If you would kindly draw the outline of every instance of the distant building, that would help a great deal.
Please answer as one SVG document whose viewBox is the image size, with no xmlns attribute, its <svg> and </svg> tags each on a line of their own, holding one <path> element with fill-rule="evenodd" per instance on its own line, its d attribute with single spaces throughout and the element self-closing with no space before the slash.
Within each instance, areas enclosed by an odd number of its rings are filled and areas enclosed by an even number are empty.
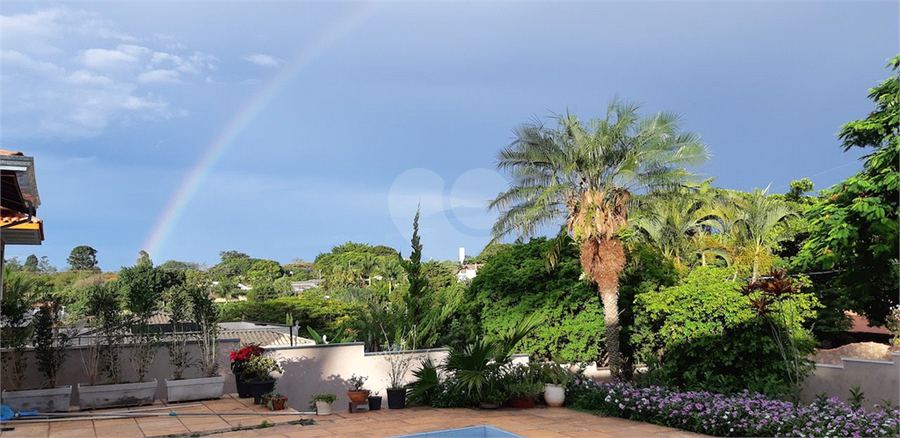
<svg viewBox="0 0 900 438">
<path fill-rule="evenodd" d="M 474 279 L 477 275 L 477 270 L 484 266 L 483 264 L 473 263 L 464 264 L 460 270 L 456 272 L 458 282 L 462 282 L 468 280 Z"/>
<path fill-rule="evenodd" d="M 311 280 L 291 282 L 291 286 L 294 292 L 295 293 L 299 294 L 307 290 L 315 288 L 320 287 L 323 281 L 322 279 L 314 279 Z"/>
</svg>

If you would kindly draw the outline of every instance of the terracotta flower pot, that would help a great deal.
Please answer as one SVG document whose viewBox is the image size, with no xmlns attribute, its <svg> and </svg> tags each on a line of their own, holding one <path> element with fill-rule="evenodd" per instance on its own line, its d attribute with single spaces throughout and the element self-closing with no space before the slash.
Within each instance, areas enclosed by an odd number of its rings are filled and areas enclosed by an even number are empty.
<svg viewBox="0 0 900 438">
<path fill-rule="evenodd" d="M 366 390 L 361 391 L 348 391 L 347 394 L 351 402 L 356 403 L 366 403 L 369 395 L 370 391 Z"/>
<path fill-rule="evenodd" d="M 534 398 L 530 397 L 517 397 L 509 399 L 509 405 L 514 408 L 532 408 L 535 406 L 535 402 Z"/>
<path fill-rule="evenodd" d="M 264 404 L 271 410 L 275 411 L 280 410 L 284 410 L 286 406 L 286 402 L 288 401 L 288 397 L 281 396 L 283 397 L 277 398 L 269 397 L 265 397 Z"/>
</svg>

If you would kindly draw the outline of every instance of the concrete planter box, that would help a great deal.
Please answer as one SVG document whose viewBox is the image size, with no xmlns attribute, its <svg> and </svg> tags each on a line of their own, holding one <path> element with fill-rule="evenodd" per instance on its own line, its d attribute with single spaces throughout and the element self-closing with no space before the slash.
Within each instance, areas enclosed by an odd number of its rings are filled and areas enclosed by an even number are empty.
<svg viewBox="0 0 900 438">
<path fill-rule="evenodd" d="M 166 379 L 167 395 L 167 402 L 173 402 L 213 399 L 222 397 L 225 381 L 225 376 L 217 376 L 213 377 L 175 380 Z"/>
<path fill-rule="evenodd" d="M 157 381 L 155 378 L 153 381 L 147 382 L 121 384 L 86 386 L 78 385 L 79 399 L 79 405 L 81 410 L 111 407 L 138 406 L 154 403 L 157 385 Z"/>
<path fill-rule="evenodd" d="M 31 390 L 14 391 L 4 390 L 2 393 L 2 403 L 17 412 L 28 412 L 36 410 L 40 412 L 63 412 L 69 409 L 72 390 L 72 386 L 69 385 L 56 388 Z"/>
</svg>

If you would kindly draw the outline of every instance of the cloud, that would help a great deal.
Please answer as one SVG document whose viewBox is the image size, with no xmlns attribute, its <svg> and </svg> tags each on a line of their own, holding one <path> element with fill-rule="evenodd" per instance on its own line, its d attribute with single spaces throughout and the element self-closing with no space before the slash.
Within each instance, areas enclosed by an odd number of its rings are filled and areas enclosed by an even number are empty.
<svg viewBox="0 0 900 438">
<path fill-rule="evenodd" d="M 255 53 L 244 57 L 244 59 L 260 66 L 269 67 L 277 67 L 283 62 L 279 59 L 268 55 Z"/>
<path fill-rule="evenodd" d="M 36 60 L 29 56 L 15 50 L 4 50 L 0 52 L 0 62 L 4 67 L 14 69 L 18 68 L 27 72 L 41 74 L 54 74 L 62 71 L 58 66 L 51 62 L 41 61 Z"/>
<path fill-rule="evenodd" d="M 140 73 L 137 78 L 138 82 L 145 84 L 159 83 L 162 84 L 170 84 L 181 83 L 178 77 L 178 72 L 173 70 L 164 70 L 161 69 Z"/>
<path fill-rule="evenodd" d="M 0 81 L 4 91 L 0 114 L 3 135 L 10 139 L 68 139 L 98 136 L 112 124 L 151 120 L 160 121 L 187 115 L 187 111 L 169 104 L 173 86 L 182 83 L 204 83 L 220 61 L 215 56 L 197 51 L 190 51 L 174 37 L 151 36 L 141 37 L 121 32 L 115 23 L 95 13 L 59 7 L 39 10 L 26 14 L 0 15 L 0 25 L 3 29 L 3 45 L 0 55 L 3 71 Z"/>
<path fill-rule="evenodd" d="M 82 57 L 82 61 L 83 65 L 89 68 L 99 70 L 107 70 L 127 68 L 136 66 L 138 62 L 138 58 L 131 54 L 116 50 L 100 49 L 88 49 L 83 52 Z"/>
</svg>

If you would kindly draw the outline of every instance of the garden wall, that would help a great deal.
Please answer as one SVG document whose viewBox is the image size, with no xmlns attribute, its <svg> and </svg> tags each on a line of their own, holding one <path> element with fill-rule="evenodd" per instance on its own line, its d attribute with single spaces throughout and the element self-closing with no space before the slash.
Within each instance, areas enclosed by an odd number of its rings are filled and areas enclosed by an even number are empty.
<svg viewBox="0 0 900 438">
<path fill-rule="evenodd" d="M 382 353 L 365 353 L 363 343 L 345 343 L 322 345 L 306 345 L 290 347 L 271 347 L 266 349 L 278 359 L 285 372 L 277 381 L 275 390 L 289 397 L 288 405 L 299 411 L 309 411 L 308 406 L 311 396 L 317 394 L 335 394 L 338 400 L 333 405 L 334 411 L 347 411 L 349 402 L 345 383 L 354 374 L 369 377 L 363 387 L 372 391 L 373 396 L 377 390 L 383 398 L 383 409 L 387 409 L 386 389 L 389 383 L 390 364 L 386 358 L 392 355 L 413 356 L 412 364 L 404 379 L 408 382 L 413 379 L 412 371 L 418 368 L 419 360 L 429 356 L 435 364 L 444 362 L 449 352 L 447 349 L 437 349 Z"/>
<path fill-rule="evenodd" d="M 86 356 L 88 347 L 84 346 L 73 346 L 59 375 L 59 385 L 73 385 L 73 391 L 71 402 L 73 406 L 78 404 L 78 383 L 87 384 L 89 380 L 83 363 L 82 354 Z M 162 347 L 157 351 L 148 375 L 145 380 L 157 379 L 156 399 L 164 399 L 168 396 L 164 379 L 171 378 L 173 369 L 169 363 L 168 348 Z M 218 343 L 219 349 L 220 374 L 226 376 L 224 393 L 235 393 L 236 389 L 233 376 L 230 371 L 229 352 L 239 347 L 239 339 L 220 339 Z M 37 369 L 32 348 L 25 352 L 28 366 L 24 382 L 25 388 L 40 388 L 44 382 L 44 377 Z M 128 359 L 130 355 L 130 347 L 126 345 L 123 349 L 123 358 L 122 369 L 125 382 L 132 382 L 137 380 L 137 376 Z M 191 357 L 198 358 L 200 353 L 197 342 L 190 342 L 189 347 Z M 202 377 L 196 367 L 191 367 L 184 374 L 184 378 Z M 13 389 L 9 384 L 9 376 L 3 373 L 1 383 L 3 389 Z"/>
<path fill-rule="evenodd" d="M 900 352 L 889 353 L 886 346 L 874 348 L 864 344 L 850 344 L 836 349 L 820 351 L 816 358 L 816 369 L 805 381 L 801 396 L 804 402 L 813 402 L 818 394 L 826 393 L 828 397 L 837 397 L 846 402 L 852 388 L 858 386 L 865 394 L 866 399 L 863 403 L 863 407 L 870 408 L 875 404 L 883 405 L 883 400 L 889 400 L 896 406 L 900 401 Z M 867 356 L 865 357 L 847 357 L 849 356 Z"/>
</svg>

